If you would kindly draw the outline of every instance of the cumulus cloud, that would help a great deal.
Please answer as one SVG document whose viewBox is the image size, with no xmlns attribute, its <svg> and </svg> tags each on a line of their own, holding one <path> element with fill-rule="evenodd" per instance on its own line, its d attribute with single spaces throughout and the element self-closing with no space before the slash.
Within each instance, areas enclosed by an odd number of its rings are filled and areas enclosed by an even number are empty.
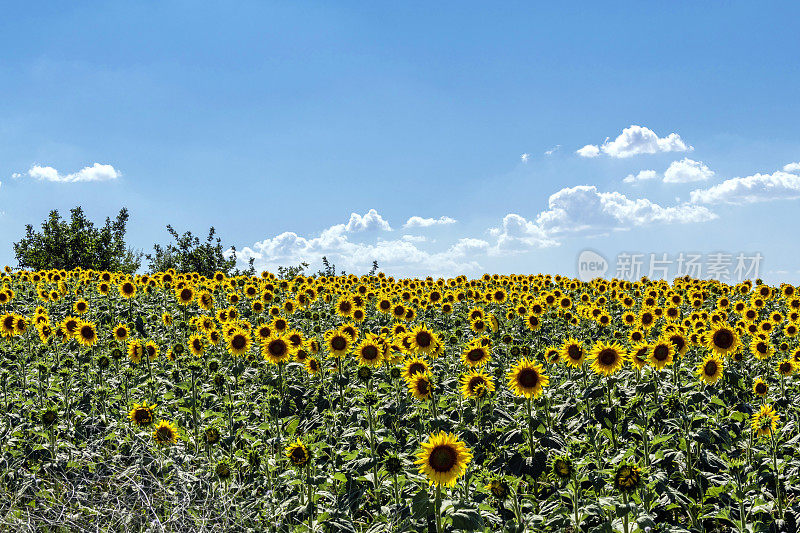
<svg viewBox="0 0 800 533">
<path fill-rule="evenodd" d="M 660 139 L 657 134 L 648 128 L 636 125 L 631 125 L 623 130 L 619 136 L 612 141 L 606 140 L 601 146 L 593 145 L 587 145 L 577 151 L 581 157 L 597 157 L 601 151 L 610 157 L 619 158 L 627 158 L 639 154 L 652 154 L 660 152 L 677 152 L 690 151 L 694 148 L 686 144 L 677 133 L 672 133 Z"/>
<path fill-rule="evenodd" d="M 495 252 L 499 253 L 515 251 L 522 251 L 527 249 L 548 247 L 558 245 L 558 242 L 550 238 L 541 227 L 519 215 L 514 213 L 510 213 L 505 216 L 500 227 L 490 228 L 489 234 L 496 238 Z"/>
<path fill-rule="evenodd" d="M 656 170 L 641 170 L 636 175 L 632 174 L 627 175 L 623 180 L 626 183 L 634 183 L 656 179 L 657 175 Z"/>
<path fill-rule="evenodd" d="M 122 174 L 111 165 L 107 164 L 94 163 L 92 166 L 87 166 L 76 172 L 68 174 L 61 174 L 55 168 L 48 166 L 33 165 L 26 173 L 14 173 L 11 177 L 18 178 L 25 176 L 38 180 L 56 182 L 80 182 L 107 181 L 119 178 Z"/>
<path fill-rule="evenodd" d="M 800 176 L 782 171 L 778 171 L 771 174 L 764 174 L 758 173 L 754 175 L 729 179 L 719 184 L 706 189 L 695 190 L 690 193 L 692 202 L 710 204 L 720 203 L 739 204 L 762 202 L 775 200 L 800 198 Z"/>
<path fill-rule="evenodd" d="M 356 213 L 352 213 L 348 222 L 345 226 L 345 230 L 349 232 L 356 232 L 372 230 L 392 231 L 392 229 L 387 221 L 383 219 L 381 215 L 374 209 L 370 209 L 367 213 L 362 216 Z"/>
<path fill-rule="evenodd" d="M 800 172 L 800 162 L 794 162 L 786 164 L 783 168 L 783 171 L 788 172 Z"/>
<path fill-rule="evenodd" d="M 572 233 L 596 234 L 618 229 L 623 229 L 655 223 L 667 224 L 703 222 L 717 217 L 705 207 L 689 204 L 664 207 L 645 198 L 631 199 L 618 192 L 599 192 L 595 186 L 578 186 L 570 188 L 564 188 L 549 197 L 549 209 L 539 214 L 536 219 L 536 225 L 551 237 Z"/>
<path fill-rule="evenodd" d="M 447 225 L 456 223 L 456 220 L 447 216 L 442 216 L 438 218 L 425 218 L 417 216 L 411 216 L 404 225 L 403 228 L 428 227 L 438 225 Z"/>
<path fill-rule="evenodd" d="M 589 144 L 577 150 L 576 153 L 580 156 L 586 158 L 593 158 L 599 156 L 600 152 L 600 148 L 598 146 Z"/>
<path fill-rule="evenodd" d="M 716 174 L 704 163 L 687 158 L 681 160 L 672 162 L 664 174 L 664 182 L 669 183 L 684 183 L 708 180 Z"/>
</svg>

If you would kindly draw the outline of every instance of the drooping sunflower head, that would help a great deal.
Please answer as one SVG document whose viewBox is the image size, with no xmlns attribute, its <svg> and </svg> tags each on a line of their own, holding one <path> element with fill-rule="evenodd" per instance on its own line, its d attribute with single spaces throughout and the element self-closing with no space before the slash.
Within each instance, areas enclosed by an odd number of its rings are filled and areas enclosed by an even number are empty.
<svg viewBox="0 0 800 533">
<path fill-rule="evenodd" d="M 543 390 L 549 383 L 549 377 L 543 373 L 542 366 L 524 357 L 515 365 L 507 375 L 510 389 L 518 396 L 529 398 L 533 397 L 536 398 L 542 394 Z"/>
<path fill-rule="evenodd" d="M 140 427 L 152 424 L 153 420 L 154 410 L 156 406 L 155 404 L 149 406 L 146 401 L 141 404 L 136 403 L 131 411 L 130 410 L 129 417 L 130 421 L 135 425 Z"/>
<path fill-rule="evenodd" d="M 316 375 L 321 369 L 321 364 L 319 360 L 315 357 L 308 357 L 303 363 L 306 370 L 309 375 Z"/>
<path fill-rule="evenodd" d="M 780 418 L 770 404 L 763 404 L 759 411 L 754 413 L 751 417 L 751 426 L 753 431 L 757 437 L 766 437 L 774 434 L 777 428 L 777 423 Z"/>
<path fill-rule="evenodd" d="M 625 359 L 627 355 L 623 347 L 618 342 L 608 343 L 602 341 L 595 344 L 590 353 L 592 360 L 591 368 L 596 373 L 608 376 L 616 373 L 623 367 Z"/>
<path fill-rule="evenodd" d="M 641 484 L 641 470 L 635 465 L 627 463 L 623 463 L 618 467 L 614 476 L 614 485 L 617 490 L 621 492 L 632 492 Z"/>
<path fill-rule="evenodd" d="M 294 442 L 290 443 L 285 449 L 285 454 L 294 466 L 302 467 L 309 463 L 311 459 L 311 455 L 305 443 L 298 437 Z"/>
<path fill-rule="evenodd" d="M 176 443 L 178 438 L 178 432 L 175 425 L 167 421 L 162 419 L 156 426 L 152 434 L 152 436 L 157 445 L 162 446 L 168 446 Z"/>
<path fill-rule="evenodd" d="M 457 481 L 465 472 L 467 466 L 472 459 L 472 454 L 465 444 L 454 435 L 441 431 L 440 433 L 430 435 L 427 441 L 423 443 L 421 449 L 417 454 L 417 459 L 414 463 L 418 465 L 419 472 L 428 478 L 429 483 L 447 487 L 454 486 Z"/>
<path fill-rule="evenodd" d="M 509 492 L 509 488 L 508 483 L 504 480 L 500 478 L 494 478 L 484 487 L 489 490 L 492 495 L 499 500 L 505 499 Z"/>
<path fill-rule="evenodd" d="M 573 473 L 573 468 L 572 461 L 564 455 L 554 457 L 551 463 L 551 472 L 555 478 L 564 480 L 572 478 Z"/>
</svg>

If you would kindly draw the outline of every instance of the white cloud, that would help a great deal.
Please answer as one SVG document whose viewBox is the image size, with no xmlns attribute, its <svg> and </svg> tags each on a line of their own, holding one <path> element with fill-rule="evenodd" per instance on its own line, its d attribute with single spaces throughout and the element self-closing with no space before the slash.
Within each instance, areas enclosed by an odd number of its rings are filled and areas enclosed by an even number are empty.
<svg viewBox="0 0 800 533">
<path fill-rule="evenodd" d="M 425 218 L 417 216 L 411 216 L 403 226 L 405 228 L 424 227 L 428 227 L 436 225 L 447 225 L 456 223 L 456 220 L 447 216 L 442 216 L 438 218 Z"/>
<path fill-rule="evenodd" d="M 758 173 L 754 175 L 729 179 L 719 184 L 706 189 L 693 190 L 691 194 L 691 202 L 711 204 L 719 203 L 742 204 L 784 199 L 793 199 L 800 198 L 800 176 L 784 172 L 778 171 L 771 174 L 762 174 Z"/>
<path fill-rule="evenodd" d="M 520 158 L 522 162 L 523 163 L 527 163 L 529 159 L 530 155 L 529 153 L 524 153 L 522 154 L 521 154 Z"/>
<path fill-rule="evenodd" d="M 576 152 L 579 156 L 587 158 L 593 158 L 599 156 L 600 152 L 600 148 L 598 146 L 589 144 L 577 150 Z"/>
<path fill-rule="evenodd" d="M 356 213 L 352 213 L 348 222 L 345 226 L 345 230 L 349 232 L 356 232 L 374 230 L 392 231 L 392 230 L 388 222 L 382 218 L 375 209 L 370 209 L 365 215 L 361 216 Z"/>
<path fill-rule="evenodd" d="M 683 204 L 667 207 L 660 206 L 647 199 L 630 199 L 618 192 L 598 193 L 596 186 L 578 186 L 563 189 L 550 196 L 548 210 L 537 215 L 536 224 L 550 237 L 571 233 L 597 234 L 612 230 L 623 229 L 655 223 L 666 224 L 703 222 L 717 217 L 705 207 L 689 204 Z"/>
<path fill-rule="evenodd" d="M 485 253 L 490 246 L 490 244 L 485 240 L 473 238 L 461 238 L 448 250 L 448 254 L 455 256 L 462 257 L 469 255 L 475 255 L 481 253 Z"/>
<path fill-rule="evenodd" d="M 428 239 L 424 236 L 420 235 L 402 235 L 401 239 L 408 242 L 426 242 L 427 240 Z"/>
<path fill-rule="evenodd" d="M 495 249 L 496 253 L 506 252 L 521 251 L 533 248 L 541 248 L 559 245 L 556 241 L 548 237 L 541 227 L 517 214 L 512 213 L 506 215 L 503 219 L 501 227 L 495 228 L 490 228 L 489 233 L 496 238 L 496 244 Z"/>
<path fill-rule="evenodd" d="M 88 166 L 74 173 L 66 174 L 59 173 L 55 168 L 48 166 L 33 165 L 25 174 L 16 173 L 12 174 L 12 178 L 19 178 L 25 175 L 32 178 L 45 181 L 58 182 L 78 182 L 107 181 L 119 178 L 122 174 L 111 165 L 95 163 L 91 167 Z"/>
<path fill-rule="evenodd" d="M 672 162 L 664 174 L 664 183 L 683 183 L 708 180 L 715 175 L 714 171 L 710 170 L 708 166 L 701 162 L 686 158 L 681 160 Z"/>
<path fill-rule="evenodd" d="M 635 183 L 654 179 L 658 176 L 655 170 L 641 170 L 636 175 L 632 174 L 627 175 L 623 180 L 626 183 Z"/>
<path fill-rule="evenodd" d="M 546 156 L 550 156 L 554 153 L 560 149 L 561 145 L 557 145 L 553 148 L 544 152 L 544 153 Z"/>
<path fill-rule="evenodd" d="M 631 125 L 623 130 L 619 136 L 612 141 L 606 140 L 601 146 L 587 145 L 576 152 L 583 157 L 597 157 L 601 151 L 611 157 L 618 158 L 627 158 L 639 154 L 652 154 L 660 152 L 675 152 L 692 151 L 693 147 L 686 145 L 677 133 L 670 133 L 667 137 L 659 138 L 657 134 L 648 128 L 636 125 Z"/>
<path fill-rule="evenodd" d="M 788 172 L 799 172 L 800 170 L 800 162 L 792 162 L 794 163 L 789 163 L 785 165 L 784 164 L 783 171 Z"/>
</svg>

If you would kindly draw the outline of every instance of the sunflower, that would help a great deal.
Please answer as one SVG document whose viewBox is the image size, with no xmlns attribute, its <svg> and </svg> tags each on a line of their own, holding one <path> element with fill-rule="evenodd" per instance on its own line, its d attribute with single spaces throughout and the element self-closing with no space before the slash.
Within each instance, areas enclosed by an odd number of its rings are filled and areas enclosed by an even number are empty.
<svg viewBox="0 0 800 533">
<path fill-rule="evenodd" d="M 777 423 L 780 417 L 772 407 L 770 404 L 763 404 L 759 411 L 752 414 L 751 419 L 751 426 L 757 437 L 769 436 L 774 433 L 777 427 Z"/>
<path fill-rule="evenodd" d="M 199 357 L 203 355 L 205 345 L 203 338 L 200 334 L 195 333 L 190 337 L 189 342 L 189 347 L 191 351 L 195 356 Z"/>
<path fill-rule="evenodd" d="M 303 363 L 306 370 L 308 374 L 313 375 L 317 374 L 321 369 L 321 365 L 319 360 L 315 357 L 307 357 Z"/>
<path fill-rule="evenodd" d="M 629 358 L 633 366 L 638 370 L 640 370 L 648 364 L 648 354 L 650 347 L 646 342 L 640 342 L 633 345 L 629 353 Z"/>
<path fill-rule="evenodd" d="M 113 330 L 113 335 L 115 340 L 120 341 L 125 341 L 128 337 L 130 333 L 128 327 L 124 324 L 120 323 L 115 326 Z"/>
<path fill-rule="evenodd" d="M 612 343 L 601 342 L 595 344 L 590 352 L 590 356 L 593 360 L 591 364 L 591 368 L 595 373 L 609 376 L 615 373 L 621 369 L 627 356 L 626 352 L 620 344 L 616 342 Z"/>
<path fill-rule="evenodd" d="M 175 425 L 167 421 L 162 419 L 156 426 L 152 434 L 153 438 L 157 445 L 162 446 L 167 446 L 177 442 L 178 432 Z"/>
<path fill-rule="evenodd" d="M 795 367 L 793 361 L 787 358 L 779 362 L 776 367 L 776 371 L 782 376 L 785 377 L 789 376 L 795 371 Z"/>
<path fill-rule="evenodd" d="M 426 361 L 416 356 L 405 361 L 403 368 L 402 377 L 409 383 L 415 375 L 429 373 L 430 369 Z"/>
<path fill-rule="evenodd" d="M 150 340 L 145 343 L 144 347 L 144 351 L 148 358 L 152 361 L 158 358 L 159 350 L 158 345 L 154 341 Z"/>
<path fill-rule="evenodd" d="M 238 356 L 245 354 L 250 350 L 252 343 L 251 335 L 243 329 L 237 329 L 228 337 L 228 349 L 233 355 Z"/>
<path fill-rule="evenodd" d="M 585 352 L 580 341 L 573 338 L 570 338 L 562 344 L 560 351 L 562 360 L 570 366 L 576 368 L 581 366 L 585 359 Z"/>
<path fill-rule="evenodd" d="M 480 371 L 473 370 L 462 376 L 460 380 L 461 384 L 461 391 L 463 396 L 467 398 L 481 398 L 487 394 L 493 392 L 495 389 L 492 378 L 488 375 Z"/>
<path fill-rule="evenodd" d="M 209 343 L 215 346 L 218 345 L 222 338 L 221 334 L 217 329 L 212 329 L 207 332 L 206 336 Z"/>
<path fill-rule="evenodd" d="M 426 355 L 430 355 L 438 349 L 439 341 L 435 333 L 426 328 L 425 325 L 420 325 L 412 330 L 410 335 L 411 345 L 415 352 Z"/>
<path fill-rule="evenodd" d="M 137 426 L 147 426 L 152 424 L 154 411 L 156 404 L 148 405 L 146 401 L 141 404 L 136 403 L 131 411 L 130 410 L 129 417 L 130 421 Z"/>
<path fill-rule="evenodd" d="M 562 455 L 554 458 L 551 464 L 551 470 L 554 477 L 564 480 L 572 478 L 573 470 L 572 461 L 566 456 Z"/>
<path fill-rule="evenodd" d="M 73 304 L 73 310 L 76 314 L 81 315 L 87 312 L 89 305 L 84 299 L 80 299 Z"/>
<path fill-rule="evenodd" d="M 345 318 L 350 317 L 355 307 L 355 305 L 352 299 L 348 297 L 340 298 L 336 306 L 336 313 L 341 316 Z"/>
<path fill-rule="evenodd" d="M 261 349 L 265 359 L 271 363 L 276 364 L 287 362 L 296 350 L 292 345 L 287 335 L 280 333 L 276 331 L 267 339 L 261 342 Z"/>
<path fill-rule="evenodd" d="M 285 456 L 291 461 L 293 465 L 301 467 L 309 463 L 311 459 L 311 455 L 307 447 L 299 437 L 294 442 L 289 444 L 285 449 Z"/>
<path fill-rule="evenodd" d="M 119 294 L 124 298 L 128 299 L 133 297 L 136 293 L 136 285 L 130 281 L 126 281 L 121 284 L 118 287 Z"/>
<path fill-rule="evenodd" d="M 144 353 L 144 347 L 141 341 L 136 340 L 132 340 L 128 342 L 127 350 L 127 354 L 130 360 L 135 364 L 139 364 Z"/>
<path fill-rule="evenodd" d="M 769 388 L 767 384 L 760 378 L 757 378 L 754 382 L 752 389 L 754 394 L 760 397 L 764 397 L 767 395 Z"/>
<path fill-rule="evenodd" d="M 461 359 L 464 365 L 468 366 L 470 368 L 480 367 L 486 364 L 491 358 L 491 348 L 488 346 L 483 346 L 479 343 L 475 342 L 470 342 L 465 348 L 461 355 Z"/>
<path fill-rule="evenodd" d="M 209 291 L 205 290 L 198 293 L 197 298 L 197 304 L 202 308 L 208 311 L 213 310 L 213 296 Z"/>
<path fill-rule="evenodd" d="M 182 306 L 187 306 L 193 302 L 195 298 L 195 294 L 194 290 L 190 287 L 184 287 L 179 289 L 176 289 L 175 294 L 179 304 Z"/>
<path fill-rule="evenodd" d="M 379 366 L 383 359 L 384 350 L 378 338 L 372 334 L 367 334 L 355 350 L 355 354 L 359 365 L 371 366 L 372 367 Z"/>
<path fill-rule="evenodd" d="M 414 396 L 414 398 L 420 401 L 424 401 L 430 398 L 433 392 L 433 386 L 430 375 L 431 374 L 426 373 L 422 374 L 415 374 L 406 382 L 410 393 Z"/>
<path fill-rule="evenodd" d="M 348 351 L 352 340 L 349 335 L 338 330 L 329 330 L 325 335 L 325 345 L 327 348 L 331 357 L 340 357 L 345 355 Z"/>
<path fill-rule="evenodd" d="M 97 342 L 97 333 L 95 324 L 90 322 L 81 322 L 76 333 L 76 338 L 81 345 L 88 347 L 94 346 Z"/>
<path fill-rule="evenodd" d="M 653 343 L 650 347 L 648 356 L 648 360 L 652 366 L 659 370 L 663 369 L 664 367 L 673 363 L 674 359 L 675 347 L 669 340 L 664 339 L 660 339 Z"/>
<path fill-rule="evenodd" d="M 715 354 L 723 357 L 737 351 L 741 345 L 741 342 L 738 335 L 734 329 L 722 324 L 714 326 L 706 335 L 705 340 L 705 346 Z"/>
<path fill-rule="evenodd" d="M 723 362 L 719 355 L 711 353 L 697 366 L 696 373 L 701 380 L 708 385 L 714 385 L 722 375 L 723 371 Z"/>
<path fill-rule="evenodd" d="M 69 338 L 74 338 L 77 334 L 79 327 L 81 323 L 80 319 L 72 316 L 68 316 L 64 318 L 61 324 L 63 330 Z M 4 316 L 3 321 L 3 327 L 5 332 L 5 326 L 6 320 Z M 12 327 L 13 329 L 13 322 Z"/>
<path fill-rule="evenodd" d="M 472 455 L 469 449 L 454 435 L 441 431 L 437 434 L 431 434 L 426 442 L 421 444 L 422 448 L 417 454 L 417 459 L 414 463 L 418 465 L 420 474 L 426 474 L 430 484 L 447 487 L 454 486 L 457 480 L 465 473 L 467 465 L 472 459 Z"/>
<path fill-rule="evenodd" d="M 774 352 L 774 348 L 769 342 L 758 337 L 755 337 L 752 341 L 750 345 L 750 349 L 752 353 L 756 358 L 760 360 L 764 360 L 768 359 L 772 356 Z"/>
<path fill-rule="evenodd" d="M 621 492 L 632 492 L 641 484 L 641 470 L 635 465 L 625 463 L 619 466 L 614 476 L 614 485 L 617 490 Z"/>
<path fill-rule="evenodd" d="M 542 372 L 542 366 L 524 357 L 515 365 L 507 375 L 510 389 L 518 396 L 531 397 L 536 398 L 542 394 L 543 390 L 549 383 L 549 377 Z"/>
</svg>

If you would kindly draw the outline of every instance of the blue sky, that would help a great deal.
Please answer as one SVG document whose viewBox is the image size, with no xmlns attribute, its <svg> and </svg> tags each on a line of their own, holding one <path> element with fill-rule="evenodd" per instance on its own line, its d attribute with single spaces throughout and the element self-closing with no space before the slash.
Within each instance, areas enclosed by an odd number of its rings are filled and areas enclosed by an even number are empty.
<svg viewBox="0 0 800 533">
<path fill-rule="evenodd" d="M 25 223 L 39 224 L 54 207 L 64 213 L 79 203 L 96 222 L 127 206 L 131 212 L 129 244 L 147 251 L 167 239 L 166 224 L 202 234 L 213 224 L 225 242 L 254 257 L 259 270 L 327 257 L 351 272 L 364 273 L 375 258 L 387 273 L 412 276 L 523 272 L 576 273 L 577 254 L 588 247 L 608 259 L 608 276 L 616 274 L 619 253 L 643 254 L 645 271 L 650 254 L 699 254 L 706 270 L 710 253 L 762 255 L 759 274 L 769 281 L 800 283 L 800 254 L 793 245 L 800 197 L 800 61 L 799 5 L 793 2 L 671 3 L 663 8 L 638 2 L 567 7 L 514 3 L 216 3 L 70 3 L 8 3 L 0 28 L 0 263 L 15 264 L 11 243 L 22 236 Z"/>
</svg>

